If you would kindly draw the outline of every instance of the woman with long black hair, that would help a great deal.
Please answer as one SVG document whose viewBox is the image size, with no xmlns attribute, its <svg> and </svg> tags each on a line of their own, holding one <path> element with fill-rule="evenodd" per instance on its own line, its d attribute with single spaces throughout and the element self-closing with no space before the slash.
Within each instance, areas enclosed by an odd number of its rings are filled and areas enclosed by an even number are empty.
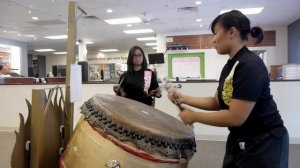
<svg viewBox="0 0 300 168">
<path fill-rule="evenodd" d="M 157 77 L 155 73 L 149 69 L 147 69 L 147 61 L 144 52 L 141 47 L 137 46 L 133 46 L 130 50 L 128 54 L 127 65 L 127 71 L 123 73 L 120 77 L 119 84 L 114 86 L 113 90 L 119 95 L 128 98 L 141 102 L 148 105 L 153 105 L 154 97 L 161 98 L 161 92 L 157 81 Z"/>
<path fill-rule="evenodd" d="M 263 30 L 259 27 L 250 28 L 250 20 L 238 10 L 234 10 L 222 14 L 215 18 L 211 25 L 211 29 L 213 33 L 213 44 L 218 53 L 222 55 L 229 55 L 229 59 L 223 68 L 219 80 L 219 84 L 215 96 L 206 98 L 193 97 L 174 91 L 170 93 L 169 97 L 171 101 L 189 105 L 200 109 L 212 111 L 214 112 L 196 112 L 185 107 L 179 115 L 184 122 L 188 124 L 198 122 L 214 126 L 224 127 L 228 127 L 230 133 L 227 140 L 226 149 L 223 165 L 223 168 L 288 168 L 288 154 L 289 140 L 288 133 L 284 125 L 276 105 L 270 92 L 270 82 L 267 68 L 261 59 L 247 48 L 246 44 L 249 34 L 256 39 L 257 44 L 263 40 Z"/>
</svg>

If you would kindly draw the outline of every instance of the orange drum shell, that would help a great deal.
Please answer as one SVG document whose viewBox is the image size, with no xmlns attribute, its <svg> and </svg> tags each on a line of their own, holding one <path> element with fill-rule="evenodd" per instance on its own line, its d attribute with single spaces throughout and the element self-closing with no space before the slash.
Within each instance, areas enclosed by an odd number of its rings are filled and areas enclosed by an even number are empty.
<svg viewBox="0 0 300 168">
<path fill-rule="evenodd" d="M 105 167 L 106 163 L 111 160 L 117 160 L 120 164 L 121 167 L 129 168 L 134 167 L 152 168 L 155 167 L 174 168 L 183 167 L 181 168 L 187 167 L 189 161 L 185 160 L 183 164 L 174 159 L 167 159 L 163 161 L 170 161 L 176 163 L 161 163 L 155 162 L 141 158 L 130 153 L 124 150 L 111 141 L 104 137 L 91 127 L 91 125 L 81 117 L 77 125 L 73 135 L 69 143 L 65 152 L 61 159 L 60 167 L 71 168 L 92 168 Z M 138 149 L 133 149 L 137 150 L 138 153 Z"/>
</svg>

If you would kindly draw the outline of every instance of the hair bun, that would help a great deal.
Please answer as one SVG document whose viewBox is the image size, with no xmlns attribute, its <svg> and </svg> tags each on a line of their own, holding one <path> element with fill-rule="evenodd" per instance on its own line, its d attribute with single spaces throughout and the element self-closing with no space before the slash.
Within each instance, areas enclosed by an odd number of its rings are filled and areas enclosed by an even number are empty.
<svg viewBox="0 0 300 168">
<path fill-rule="evenodd" d="M 260 27 L 252 27 L 250 31 L 250 33 L 252 37 L 256 38 L 256 44 L 260 43 L 263 39 L 264 38 L 263 31 Z"/>
</svg>

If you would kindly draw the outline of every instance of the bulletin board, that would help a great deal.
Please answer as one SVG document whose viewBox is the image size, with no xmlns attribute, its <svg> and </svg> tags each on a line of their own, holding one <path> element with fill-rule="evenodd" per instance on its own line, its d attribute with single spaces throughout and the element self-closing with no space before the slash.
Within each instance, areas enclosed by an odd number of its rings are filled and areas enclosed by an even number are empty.
<svg viewBox="0 0 300 168">
<path fill-rule="evenodd" d="M 170 79 L 178 77 L 189 78 L 187 77 L 194 78 L 205 78 L 205 62 L 204 55 L 203 51 L 198 53 L 176 53 L 168 54 L 168 78 Z"/>
</svg>

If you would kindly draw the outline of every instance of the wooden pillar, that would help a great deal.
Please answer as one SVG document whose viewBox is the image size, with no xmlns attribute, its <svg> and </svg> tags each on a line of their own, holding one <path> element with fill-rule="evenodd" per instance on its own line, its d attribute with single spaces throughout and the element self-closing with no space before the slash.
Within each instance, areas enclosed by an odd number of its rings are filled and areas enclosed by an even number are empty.
<svg viewBox="0 0 300 168">
<path fill-rule="evenodd" d="M 77 24 L 76 15 L 77 7 L 77 3 L 74 1 L 70 1 L 69 3 L 68 18 L 68 34 L 67 47 L 66 68 L 66 82 L 65 86 L 66 86 L 65 90 L 66 102 L 66 110 L 65 127 L 65 131 L 64 135 L 65 145 L 66 146 L 72 134 L 73 130 L 74 107 L 74 103 L 70 102 L 70 76 L 71 64 L 75 64 L 75 52 L 76 42 Z"/>
</svg>

